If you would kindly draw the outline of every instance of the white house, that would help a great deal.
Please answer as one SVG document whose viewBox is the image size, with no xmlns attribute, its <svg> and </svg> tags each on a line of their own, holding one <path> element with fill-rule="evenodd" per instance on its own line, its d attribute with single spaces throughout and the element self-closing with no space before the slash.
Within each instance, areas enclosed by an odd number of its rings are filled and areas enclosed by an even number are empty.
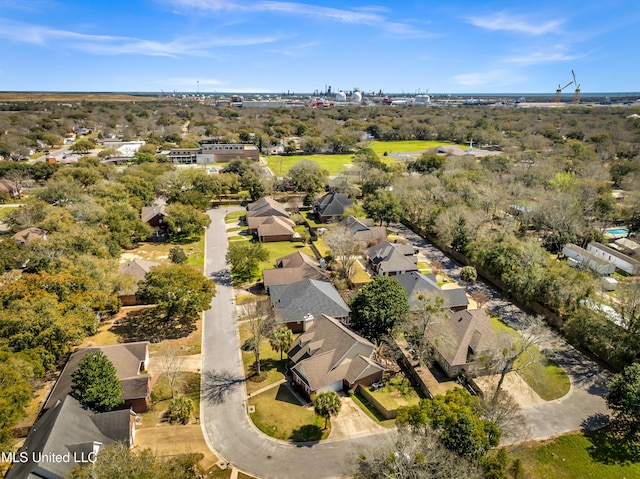
<svg viewBox="0 0 640 479">
<path fill-rule="evenodd" d="M 587 250 L 599 258 L 603 259 L 615 265 L 616 268 L 629 274 L 630 275 L 636 275 L 640 274 L 640 261 L 639 261 L 624 254 L 609 247 L 596 242 L 592 242 L 587 246 Z"/>
<path fill-rule="evenodd" d="M 570 266 L 583 267 L 587 267 L 599 275 L 612 275 L 615 271 L 615 265 L 612 263 L 574 244 L 568 243 L 563 248 L 562 253 L 568 260 Z"/>
</svg>

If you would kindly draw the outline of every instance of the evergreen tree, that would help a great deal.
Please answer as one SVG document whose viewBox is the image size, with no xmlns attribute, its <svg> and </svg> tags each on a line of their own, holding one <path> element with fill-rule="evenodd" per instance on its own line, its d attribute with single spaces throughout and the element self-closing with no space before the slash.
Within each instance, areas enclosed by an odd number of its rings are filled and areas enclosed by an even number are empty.
<svg viewBox="0 0 640 479">
<path fill-rule="evenodd" d="M 76 370 L 72 375 L 71 394 L 84 405 L 94 410 L 102 412 L 110 410 L 123 403 L 123 394 L 122 387 L 118 379 L 116 370 L 113 364 L 101 350 L 96 352 L 88 353 L 83 356 Z"/>
</svg>

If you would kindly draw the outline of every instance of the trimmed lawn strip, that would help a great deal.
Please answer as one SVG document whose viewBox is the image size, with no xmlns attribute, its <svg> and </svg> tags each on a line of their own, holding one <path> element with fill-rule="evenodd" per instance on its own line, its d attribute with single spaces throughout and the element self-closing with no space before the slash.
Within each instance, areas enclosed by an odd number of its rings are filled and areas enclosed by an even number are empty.
<svg viewBox="0 0 640 479">
<path fill-rule="evenodd" d="M 604 429 L 588 435 L 581 433 L 561 436 L 557 438 L 541 442 L 532 442 L 510 448 L 509 454 L 512 459 L 522 459 L 526 478 L 533 479 L 562 478 L 567 479 L 582 479 L 586 478 L 613 479 L 640 477 L 640 462 L 636 459 L 635 463 L 621 453 L 619 446 L 607 439 L 608 432 Z M 602 444 L 609 442 L 608 447 Z"/>
<path fill-rule="evenodd" d="M 351 281 L 355 284 L 361 284 L 371 282 L 372 280 L 368 273 L 364 269 L 360 262 L 356 262 L 354 269 L 356 269 L 351 277 Z"/>
<path fill-rule="evenodd" d="M 360 408 L 368 416 L 378 424 L 382 426 L 387 428 L 391 428 L 395 426 L 395 419 L 385 419 L 379 412 L 368 400 L 358 393 L 351 392 L 350 397 Z"/>
<path fill-rule="evenodd" d="M 326 430 L 323 430 L 325 420 L 314 413 L 312 408 L 306 408 L 300 405 L 297 399 L 284 384 L 269 390 L 249 400 L 249 405 L 255 406 L 255 411 L 250 416 L 256 426 L 264 433 L 275 438 L 295 442 L 317 441 L 327 438 L 331 430 L 330 422 Z"/>
<path fill-rule="evenodd" d="M 227 214 L 224 219 L 225 223 L 236 222 L 242 217 L 246 215 L 246 210 L 242 209 L 242 210 L 235 211 Z"/>
<path fill-rule="evenodd" d="M 314 245 L 322 257 L 326 257 L 326 256 L 330 251 L 330 249 L 326 244 L 323 238 L 319 237 L 315 242 L 314 240 Z"/>
<path fill-rule="evenodd" d="M 268 373 L 265 380 L 258 382 L 251 381 L 250 377 L 254 374 L 255 358 L 253 352 L 249 350 L 245 350 L 244 346 L 251 336 L 248 323 L 243 323 L 239 325 L 240 337 L 242 348 L 242 358 L 244 367 L 245 375 L 248 379 L 246 382 L 247 393 L 250 394 L 269 385 L 277 382 L 285 378 L 285 371 L 287 359 L 286 352 L 283 356 L 284 360 L 280 361 L 280 354 L 271 348 L 268 340 L 263 340 L 260 346 L 261 366 L 261 371 Z"/>
<path fill-rule="evenodd" d="M 546 401 L 557 399 L 562 397 L 568 393 L 570 388 L 570 382 L 569 378 L 562 368 L 554 362 L 546 357 L 537 347 L 532 347 L 516 361 L 514 365 L 514 370 L 531 361 L 534 362 L 518 372 L 525 381 L 540 397 Z M 518 332 L 505 324 L 495 315 L 490 315 L 493 328 L 497 332 L 509 332 L 517 341 L 520 336 Z"/>
</svg>

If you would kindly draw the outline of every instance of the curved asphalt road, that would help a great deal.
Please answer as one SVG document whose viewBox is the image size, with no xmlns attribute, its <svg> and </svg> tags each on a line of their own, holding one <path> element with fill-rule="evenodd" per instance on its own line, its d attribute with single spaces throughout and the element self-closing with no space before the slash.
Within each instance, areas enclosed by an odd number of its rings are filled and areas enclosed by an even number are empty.
<svg viewBox="0 0 640 479">
<path fill-rule="evenodd" d="M 504 438 L 504 442 L 512 443 L 535 439 L 543 439 L 584 428 L 591 429 L 604 425 L 610 412 L 603 397 L 607 390 L 608 376 L 599 365 L 575 349 L 556 333 L 550 333 L 549 338 L 541 348 L 545 355 L 561 366 L 571 379 L 571 387 L 569 393 L 562 398 L 540 404 L 523 407 L 521 411 L 527 427 L 516 434 Z M 486 282 L 479 280 L 468 289 L 472 292 L 481 288 L 490 299 L 485 307 L 515 329 L 522 329 L 521 318 L 526 314 L 517 306 L 505 298 Z M 434 246 L 404 226 L 394 224 L 391 229 L 407 239 L 422 252 L 429 261 L 440 261 L 444 270 L 452 279 L 459 280 L 461 266 Z"/>
<path fill-rule="evenodd" d="M 215 280 L 217 292 L 211 303 L 211 308 L 205 312 L 203 324 L 201 422 L 205 438 L 216 453 L 238 469 L 265 479 L 298 479 L 302 477 L 309 479 L 337 478 L 349 476 L 355 466 L 358 454 L 371 450 L 378 441 L 373 436 L 337 441 L 325 441 L 321 443 L 299 446 L 272 439 L 258 431 L 251 422 L 246 411 L 246 391 L 242 380 L 244 376 L 229 266 L 226 262 L 227 242 L 224 221 L 224 217 L 227 212 L 240 209 L 239 208 L 215 209 L 208 212 L 212 222 L 206 233 L 205 274 Z"/>
</svg>

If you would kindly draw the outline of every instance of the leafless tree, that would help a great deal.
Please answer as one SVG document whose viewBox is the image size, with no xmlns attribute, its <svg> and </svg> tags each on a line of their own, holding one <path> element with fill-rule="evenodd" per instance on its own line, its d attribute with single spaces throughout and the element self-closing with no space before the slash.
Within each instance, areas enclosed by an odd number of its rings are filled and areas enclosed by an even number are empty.
<svg viewBox="0 0 640 479">
<path fill-rule="evenodd" d="M 478 308 L 481 308 L 488 302 L 489 298 L 488 294 L 485 291 L 481 290 L 475 290 L 471 295 L 472 299 L 477 303 Z"/>
<path fill-rule="evenodd" d="M 244 319 L 248 321 L 249 329 L 251 336 L 249 340 L 249 345 L 255 357 L 255 370 L 257 375 L 261 375 L 260 348 L 262 341 L 270 336 L 275 326 L 275 317 L 273 308 L 271 304 L 268 300 L 263 300 L 244 306 Z"/>
<path fill-rule="evenodd" d="M 171 398 L 174 398 L 178 380 L 185 358 L 181 353 L 183 352 L 177 344 L 166 343 L 161 346 L 159 350 L 157 359 L 163 374 L 167 380 L 171 393 Z"/>
<path fill-rule="evenodd" d="M 387 437 L 369 457 L 361 455 L 357 465 L 358 469 L 353 478 L 358 479 L 386 479 L 391 478 L 410 479 L 480 479 L 483 475 L 477 466 L 454 454 L 439 443 L 437 435 L 428 431 L 418 433 L 407 430 L 403 430 L 393 437 Z"/>
<path fill-rule="evenodd" d="M 355 238 L 353 234 L 345 227 L 341 226 L 337 226 L 324 235 L 324 240 L 327 245 L 332 251 L 335 257 L 341 263 L 341 270 L 346 280 L 350 279 L 355 271 L 355 265 L 359 256 L 361 255 L 365 247 L 365 243 Z"/>
<path fill-rule="evenodd" d="M 640 321 L 640 279 L 636 278 L 631 278 L 620 283 L 617 288 L 616 297 L 617 301 L 614 303 L 614 307 L 622 319 L 623 325 L 628 331 L 635 332 L 639 325 Z"/>
<path fill-rule="evenodd" d="M 502 390 L 498 390 L 486 395 L 481 398 L 481 405 L 483 418 L 496 424 L 503 432 L 514 435 L 526 426 L 524 419 L 520 412 L 520 407 L 513 397 L 506 391 Z"/>
<path fill-rule="evenodd" d="M 433 344 L 435 340 L 441 336 L 437 330 L 439 324 L 445 320 L 446 314 L 444 306 L 444 297 L 427 291 L 419 291 L 415 299 L 418 307 L 410 315 L 403 328 L 405 336 L 411 345 L 415 356 L 423 366 L 429 366 L 433 360 Z"/>
<path fill-rule="evenodd" d="M 506 376 L 509 372 L 522 370 L 536 361 L 530 354 L 531 349 L 543 343 L 548 337 L 548 330 L 544 327 L 544 322 L 541 316 L 534 317 L 525 315 L 522 321 L 525 325 L 525 329 L 523 330 L 519 339 L 512 341 L 511 345 L 502 349 L 502 351 L 493 358 L 494 369 L 499 372 L 500 377 L 496 387 L 496 393 L 501 390 L 502 385 Z M 521 357 L 527 359 L 516 366 L 515 364 Z"/>
</svg>

